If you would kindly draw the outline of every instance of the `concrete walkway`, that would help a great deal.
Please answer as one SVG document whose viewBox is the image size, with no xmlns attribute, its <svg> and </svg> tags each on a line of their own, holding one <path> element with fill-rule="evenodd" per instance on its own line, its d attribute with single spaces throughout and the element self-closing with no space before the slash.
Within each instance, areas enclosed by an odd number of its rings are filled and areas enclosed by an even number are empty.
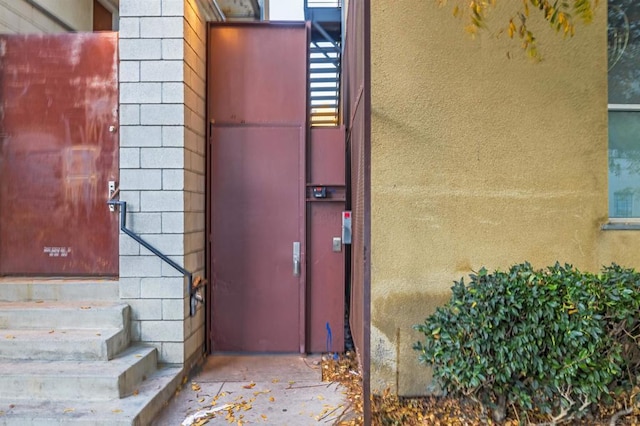
<svg viewBox="0 0 640 426">
<path fill-rule="evenodd" d="M 195 414 L 218 409 L 207 425 L 251 424 L 303 426 L 308 425 L 332 425 L 343 415 L 348 405 L 341 387 L 334 383 L 322 382 L 320 356 L 278 355 L 241 356 L 209 356 L 201 371 L 185 384 L 153 422 L 153 426 L 178 425 L 195 425 Z"/>
</svg>

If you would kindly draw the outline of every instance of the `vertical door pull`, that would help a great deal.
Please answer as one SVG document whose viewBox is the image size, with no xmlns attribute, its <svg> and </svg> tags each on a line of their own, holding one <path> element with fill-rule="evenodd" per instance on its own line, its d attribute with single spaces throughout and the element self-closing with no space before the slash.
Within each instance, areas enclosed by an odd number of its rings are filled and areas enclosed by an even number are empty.
<svg viewBox="0 0 640 426">
<path fill-rule="evenodd" d="M 293 275 L 295 276 L 299 276 L 301 267 L 300 260 L 300 242 L 293 242 Z"/>
</svg>

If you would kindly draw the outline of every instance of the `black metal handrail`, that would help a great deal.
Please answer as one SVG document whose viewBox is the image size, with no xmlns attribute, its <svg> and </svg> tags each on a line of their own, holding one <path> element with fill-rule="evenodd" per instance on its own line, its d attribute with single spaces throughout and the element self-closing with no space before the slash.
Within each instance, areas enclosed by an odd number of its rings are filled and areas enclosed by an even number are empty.
<svg viewBox="0 0 640 426">
<path fill-rule="evenodd" d="M 144 247 L 150 251 L 173 268 L 188 278 L 188 290 L 190 297 L 190 316 L 194 316 L 197 299 L 195 296 L 196 292 L 193 283 L 193 274 L 185 269 L 174 261 L 168 257 L 132 231 L 126 227 L 126 218 L 127 202 L 118 200 L 109 200 L 108 204 L 113 206 L 117 205 L 120 206 L 120 230 L 132 238 Z"/>
</svg>

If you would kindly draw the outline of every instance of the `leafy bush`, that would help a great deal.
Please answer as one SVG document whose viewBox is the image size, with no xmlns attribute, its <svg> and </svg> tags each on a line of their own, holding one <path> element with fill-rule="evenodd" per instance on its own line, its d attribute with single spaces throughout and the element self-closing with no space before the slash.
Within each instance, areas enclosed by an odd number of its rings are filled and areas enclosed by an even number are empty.
<svg viewBox="0 0 640 426">
<path fill-rule="evenodd" d="M 452 299 L 415 328 L 424 334 L 424 340 L 415 344 L 421 362 L 432 366 L 435 381 L 448 395 L 473 397 L 492 410 L 494 420 L 504 420 L 506 407 L 511 407 L 519 413 L 537 413 L 553 423 L 581 417 L 592 404 L 609 401 L 613 392 L 629 389 L 635 385 L 640 367 L 639 339 L 640 273 L 614 265 L 604 268 L 599 275 L 581 272 L 571 266 L 557 264 L 544 270 L 534 270 L 529 263 L 513 265 L 508 271 L 488 273 L 484 268 L 471 276 L 468 285 L 462 279 L 454 283 Z"/>
</svg>

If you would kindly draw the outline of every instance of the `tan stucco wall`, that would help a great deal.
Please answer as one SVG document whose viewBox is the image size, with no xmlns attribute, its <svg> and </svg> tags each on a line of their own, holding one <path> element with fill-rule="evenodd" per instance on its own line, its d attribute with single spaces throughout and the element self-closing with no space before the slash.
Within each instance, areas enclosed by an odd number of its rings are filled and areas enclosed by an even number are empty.
<svg viewBox="0 0 640 426">
<path fill-rule="evenodd" d="M 590 271 L 612 261 L 629 266 L 640 267 L 640 233 L 629 231 L 601 231 L 601 225 L 607 221 L 607 179 L 606 10 L 601 1 L 594 24 L 579 27 L 575 38 L 564 40 L 542 25 L 536 30 L 544 60 L 533 64 L 512 40 L 485 33 L 473 41 L 463 30 L 464 24 L 430 0 L 407 0 L 400 2 L 372 2 L 371 42 L 372 144 L 372 282 L 371 382 L 373 392 L 389 386 L 403 395 L 423 394 L 429 378 L 427 368 L 418 365 L 412 345 L 420 337 L 411 328 L 449 298 L 452 281 L 484 266 L 491 270 L 527 260 L 539 268 L 561 261 Z M 509 20 L 489 23 L 492 29 Z"/>
</svg>

